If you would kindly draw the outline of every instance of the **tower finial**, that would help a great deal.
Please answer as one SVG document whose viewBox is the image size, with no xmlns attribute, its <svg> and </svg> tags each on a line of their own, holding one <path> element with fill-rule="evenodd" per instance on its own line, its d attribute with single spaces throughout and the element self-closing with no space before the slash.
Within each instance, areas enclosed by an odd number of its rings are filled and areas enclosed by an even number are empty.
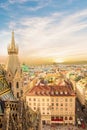
<svg viewBox="0 0 87 130">
<path fill-rule="evenodd" d="M 14 29 L 12 32 L 12 39 L 11 44 L 11 48 L 15 48 L 15 44 L 14 35 Z"/>
<path fill-rule="evenodd" d="M 12 36 L 10 46 L 8 48 L 8 54 L 18 54 L 18 48 L 15 44 L 14 33 L 14 29 L 12 32 Z"/>
</svg>

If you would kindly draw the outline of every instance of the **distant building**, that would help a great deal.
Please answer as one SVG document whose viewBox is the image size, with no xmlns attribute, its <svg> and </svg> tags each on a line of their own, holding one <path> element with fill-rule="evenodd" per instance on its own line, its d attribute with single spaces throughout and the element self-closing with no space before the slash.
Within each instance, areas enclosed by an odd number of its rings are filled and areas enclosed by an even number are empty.
<svg viewBox="0 0 87 130">
<path fill-rule="evenodd" d="M 86 104 L 87 100 L 87 77 L 83 78 L 76 83 L 76 90 L 77 96 L 80 102 L 83 106 Z"/>
<path fill-rule="evenodd" d="M 75 100 L 76 96 L 72 88 L 73 88 L 71 83 L 70 85 L 70 82 L 63 80 L 63 82 L 59 82 L 59 84 L 57 85 L 50 85 L 40 84 L 40 83 L 32 88 L 28 93 L 27 91 L 26 97 L 26 101 L 29 107 L 31 107 L 32 110 L 37 111 L 38 107 L 40 109 L 41 115 L 41 123 L 44 124 L 70 124 L 68 123 L 73 124 L 75 124 Z"/>
</svg>

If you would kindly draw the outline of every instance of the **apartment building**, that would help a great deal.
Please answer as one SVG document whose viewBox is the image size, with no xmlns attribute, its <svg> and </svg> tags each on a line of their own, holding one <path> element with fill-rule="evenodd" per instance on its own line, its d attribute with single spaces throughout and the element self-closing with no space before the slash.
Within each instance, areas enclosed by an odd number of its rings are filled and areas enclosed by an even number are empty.
<svg viewBox="0 0 87 130">
<path fill-rule="evenodd" d="M 30 107 L 34 110 L 32 111 L 37 111 L 38 107 L 40 109 L 41 117 L 41 123 L 44 124 L 55 124 L 53 123 L 60 124 L 74 124 L 75 122 L 75 98 L 76 96 L 73 90 L 72 89 L 72 84 L 69 83 L 71 82 L 63 81 L 65 83 L 60 83 L 57 85 L 52 86 L 50 85 L 40 84 L 40 83 L 34 87 L 28 92 L 27 91 L 26 97 L 26 101 L 29 107 Z"/>
<path fill-rule="evenodd" d="M 80 80 L 76 83 L 76 88 L 77 96 L 79 100 L 82 105 L 86 105 L 85 104 L 87 100 L 87 77 L 84 78 Z"/>
</svg>

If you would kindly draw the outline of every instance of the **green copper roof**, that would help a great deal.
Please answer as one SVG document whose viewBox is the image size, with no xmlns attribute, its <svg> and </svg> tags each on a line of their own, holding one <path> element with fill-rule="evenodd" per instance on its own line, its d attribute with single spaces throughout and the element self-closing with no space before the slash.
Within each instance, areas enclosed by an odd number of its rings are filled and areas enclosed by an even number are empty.
<svg viewBox="0 0 87 130">
<path fill-rule="evenodd" d="M 29 67 L 27 65 L 23 64 L 21 67 L 23 72 L 29 72 Z"/>
</svg>

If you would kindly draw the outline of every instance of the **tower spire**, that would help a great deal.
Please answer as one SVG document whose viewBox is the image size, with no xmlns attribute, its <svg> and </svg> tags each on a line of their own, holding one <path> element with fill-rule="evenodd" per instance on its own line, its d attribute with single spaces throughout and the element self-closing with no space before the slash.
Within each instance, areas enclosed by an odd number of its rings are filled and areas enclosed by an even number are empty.
<svg viewBox="0 0 87 130">
<path fill-rule="evenodd" d="M 15 48 L 15 44 L 14 35 L 14 31 L 13 29 L 12 34 L 11 46 L 12 49 Z"/>
<path fill-rule="evenodd" d="M 8 54 L 18 54 L 18 48 L 15 44 L 14 31 L 13 29 L 12 34 L 12 36 L 10 45 L 8 47 Z"/>
<path fill-rule="evenodd" d="M 7 66 L 7 70 L 10 70 L 11 73 L 15 74 L 16 71 L 20 65 L 18 57 L 18 48 L 16 44 L 15 43 L 14 35 L 14 31 L 12 31 L 11 42 L 9 46 L 8 47 L 8 54 L 9 56 Z"/>
</svg>

